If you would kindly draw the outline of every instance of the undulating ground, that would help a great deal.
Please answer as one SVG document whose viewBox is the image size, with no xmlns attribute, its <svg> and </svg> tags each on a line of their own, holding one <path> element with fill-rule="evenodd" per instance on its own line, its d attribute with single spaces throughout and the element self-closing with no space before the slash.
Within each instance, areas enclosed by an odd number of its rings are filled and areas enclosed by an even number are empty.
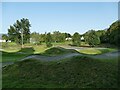
<svg viewBox="0 0 120 90">
<path fill-rule="evenodd" d="M 48 48 L 48 49 L 43 45 L 40 46 L 42 47 L 38 46 L 27 47 L 23 49 L 17 49 L 17 45 L 13 50 L 9 50 L 13 47 L 12 46 L 8 48 L 7 47 L 2 51 L 3 55 L 3 62 L 15 62 L 14 64 L 8 65 L 3 67 L 3 84 L 2 82 L 3 88 L 52 88 L 117 88 L 118 86 L 118 57 L 114 57 L 110 59 L 106 58 L 98 58 L 98 56 L 107 55 L 105 56 L 112 54 L 117 50 L 116 49 L 106 48 L 108 49 L 89 48 L 83 49 L 85 48 L 80 48 L 76 50 L 76 46 L 75 49 L 67 49 L 59 47 Z M 26 58 L 36 54 L 38 56 L 42 56 L 46 57 L 48 61 L 42 60 L 44 58 L 40 57 L 37 60 L 36 57 L 30 58 Z M 59 59 L 61 55 L 63 57 L 62 58 L 58 60 L 52 60 L 51 58 L 47 58 L 48 57 L 59 57 Z M 88 53 L 92 51 L 93 51 L 92 56 Z M 61 45 L 68 48 L 68 46 Z M 67 54 L 70 57 L 66 57 Z M 74 55 L 72 54 L 77 54 L 79 55 Z M 70 56 L 71 53 L 73 56 Z M 25 59 L 22 61 L 20 60 Z"/>
<path fill-rule="evenodd" d="M 15 63 L 15 64 L 7 66 L 3 68 L 3 88 L 23 88 L 27 87 L 32 88 L 70 88 L 108 88 L 115 88 L 117 87 L 118 73 L 117 59 L 109 60 L 100 60 L 94 59 L 87 57 L 80 56 L 76 56 L 74 57 L 58 61 L 43 62 L 43 61 L 31 59 L 26 60 L 18 62 Z"/>
</svg>

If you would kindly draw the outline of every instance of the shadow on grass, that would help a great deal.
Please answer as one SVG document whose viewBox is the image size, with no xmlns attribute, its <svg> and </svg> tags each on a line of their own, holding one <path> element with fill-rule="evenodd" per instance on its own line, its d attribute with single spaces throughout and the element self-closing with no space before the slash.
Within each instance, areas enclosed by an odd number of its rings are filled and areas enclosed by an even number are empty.
<svg viewBox="0 0 120 90">
<path fill-rule="evenodd" d="M 29 55 L 34 54 L 34 50 L 35 52 L 34 48 L 31 47 L 27 48 L 20 48 L 22 49 L 16 52 L 9 52 L 1 51 L 2 53 L 2 61 L 0 62 L 14 62 L 25 57 Z"/>
<path fill-rule="evenodd" d="M 16 63 L 13 65 L 11 65 L 3 69 L 3 79 L 2 77 L 3 83 L 3 88 L 44 88 L 75 88 L 73 87 L 82 88 L 116 88 L 117 86 L 117 67 L 118 69 L 116 61 L 115 63 L 108 61 L 102 61 L 94 59 L 88 57 L 80 56 L 76 56 L 71 58 L 63 60 L 62 62 L 45 62 L 45 63 L 35 60 L 27 60 L 17 63 Z M 114 61 L 113 59 L 112 61 Z"/>
<path fill-rule="evenodd" d="M 33 54 L 35 51 L 33 47 L 28 47 L 30 48 L 20 48 L 22 49 L 17 52 L 21 53 L 19 52 L 23 53 L 26 53 Z"/>
<path fill-rule="evenodd" d="M 85 47 L 92 48 L 92 46 L 89 46 L 85 45 L 87 46 L 83 45 L 78 46 L 81 47 Z M 76 47 L 76 45 L 70 44 L 67 45 Z"/>
<path fill-rule="evenodd" d="M 48 49 L 43 53 L 41 54 L 44 55 L 53 56 L 66 54 L 69 53 L 79 53 L 79 52 L 73 49 L 67 49 L 60 47 L 54 47 L 49 49 Z"/>
</svg>

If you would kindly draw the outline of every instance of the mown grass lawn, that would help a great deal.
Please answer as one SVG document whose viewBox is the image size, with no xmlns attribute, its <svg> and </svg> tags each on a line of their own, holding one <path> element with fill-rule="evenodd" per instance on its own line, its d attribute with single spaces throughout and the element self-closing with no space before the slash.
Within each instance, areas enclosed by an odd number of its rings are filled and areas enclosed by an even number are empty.
<svg viewBox="0 0 120 90">
<path fill-rule="evenodd" d="M 2 43 L 2 49 L 6 52 L 17 52 L 21 50 L 21 45 L 19 45 L 15 43 L 9 43 L 5 44 L 7 43 Z M 40 45 L 28 44 L 24 44 L 24 48 L 33 48 L 33 52 L 34 51 L 33 53 L 38 53 L 44 52 L 47 48 L 45 45 L 45 44 Z M 31 51 L 27 50 L 25 50 L 21 52 L 31 53 Z"/>
<path fill-rule="evenodd" d="M 84 54 L 92 54 L 90 55 L 103 54 L 108 52 L 112 52 L 116 50 L 117 49 L 107 48 L 100 49 L 98 48 L 83 48 L 85 49 L 77 50 L 77 51 Z"/>
<path fill-rule="evenodd" d="M 38 45 L 26 44 L 25 43 L 24 48 L 21 49 L 21 46 L 15 43 L 9 43 L 5 44 L 7 43 L 2 43 L 2 49 L 4 50 L 0 51 L 0 52 L 2 56 L 2 60 L 1 58 L 0 62 L 14 62 L 23 58 L 29 55 L 34 54 L 39 54 L 43 52 L 47 49 L 45 45 Z"/>
</svg>

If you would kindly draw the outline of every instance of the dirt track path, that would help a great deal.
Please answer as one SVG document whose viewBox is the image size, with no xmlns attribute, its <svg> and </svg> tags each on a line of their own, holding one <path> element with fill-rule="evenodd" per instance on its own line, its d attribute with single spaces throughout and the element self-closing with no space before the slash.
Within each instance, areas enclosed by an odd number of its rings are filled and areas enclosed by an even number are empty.
<svg viewBox="0 0 120 90">
<path fill-rule="evenodd" d="M 69 53 L 67 54 L 55 56 L 51 56 L 37 55 L 32 55 L 27 57 L 21 60 L 32 59 L 45 61 L 49 61 L 60 60 L 67 58 L 70 58 L 74 56 L 82 55 L 83 54 L 75 53 Z"/>
<path fill-rule="evenodd" d="M 60 60 L 73 57 L 74 56 L 87 56 L 98 59 L 107 59 L 112 60 L 110 59 L 117 58 L 119 55 L 120 57 L 120 51 L 114 51 L 116 52 L 111 52 L 99 55 L 88 55 L 77 53 L 70 53 L 62 55 L 55 56 L 51 56 L 39 55 L 32 55 L 24 58 L 19 61 L 30 59 L 38 60 L 45 61 L 49 61 Z M 5 62 L 7 63 L 3 63 L 2 67 L 3 66 L 9 65 L 15 63 L 13 62 Z"/>
<path fill-rule="evenodd" d="M 27 57 L 21 60 L 32 59 L 45 61 L 49 61 L 60 60 L 67 58 L 70 58 L 74 56 L 88 56 L 93 58 L 104 59 L 112 59 L 119 56 L 120 54 L 120 52 L 116 51 L 117 52 L 112 52 L 104 54 L 98 55 L 88 55 L 77 53 L 70 53 L 62 55 L 55 56 L 51 56 L 37 55 L 32 55 Z"/>
</svg>

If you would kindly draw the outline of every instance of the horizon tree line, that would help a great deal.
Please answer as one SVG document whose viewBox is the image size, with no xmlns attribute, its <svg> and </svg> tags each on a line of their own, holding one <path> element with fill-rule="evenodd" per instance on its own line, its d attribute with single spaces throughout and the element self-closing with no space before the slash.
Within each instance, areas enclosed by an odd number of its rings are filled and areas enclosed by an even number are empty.
<svg viewBox="0 0 120 90">
<path fill-rule="evenodd" d="M 89 44 L 90 46 L 94 46 L 98 45 L 102 43 L 106 43 L 113 44 L 117 46 L 119 46 L 120 44 L 119 42 L 120 38 L 120 22 L 119 20 L 115 22 L 111 25 L 110 26 L 107 30 L 100 30 L 96 31 L 94 30 L 90 30 L 85 33 L 81 35 L 77 32 L 76 32 L 72 35 L 69 33 L 62 33 L 58 31 L 54 31 L 52 34 L 49 32 L 44 34 L 36 33 L 37 32 L 30 33 L 30 29 L 31 25 L 29 21 L 29 19 L 21 18 L 23 19 L 17 20 L 16 21 L 12 26 L 11 24 L 8 30 L 8 34 L 7 35 L 5 34 L 2 35 L 2 38 L 6 40 L 6 42 L 9 40 L 18 44 L 21 44 L 22 49 L 24 47 L 22 46 L 26 43 L 30 43 L 30 38 L 33 38 L 36 43 L 36 44 L 40 44 L 44 42 L 45 42 L 47 47 L 51 47 L 52 45 L 52 43 L 65 42 L 65 39 L 68 38 L 72 38 L 72 44 L 76 46 L 80 46 L 81 44 L 81 37 L 84 37 L 85 42 Z"/>
</svg>

